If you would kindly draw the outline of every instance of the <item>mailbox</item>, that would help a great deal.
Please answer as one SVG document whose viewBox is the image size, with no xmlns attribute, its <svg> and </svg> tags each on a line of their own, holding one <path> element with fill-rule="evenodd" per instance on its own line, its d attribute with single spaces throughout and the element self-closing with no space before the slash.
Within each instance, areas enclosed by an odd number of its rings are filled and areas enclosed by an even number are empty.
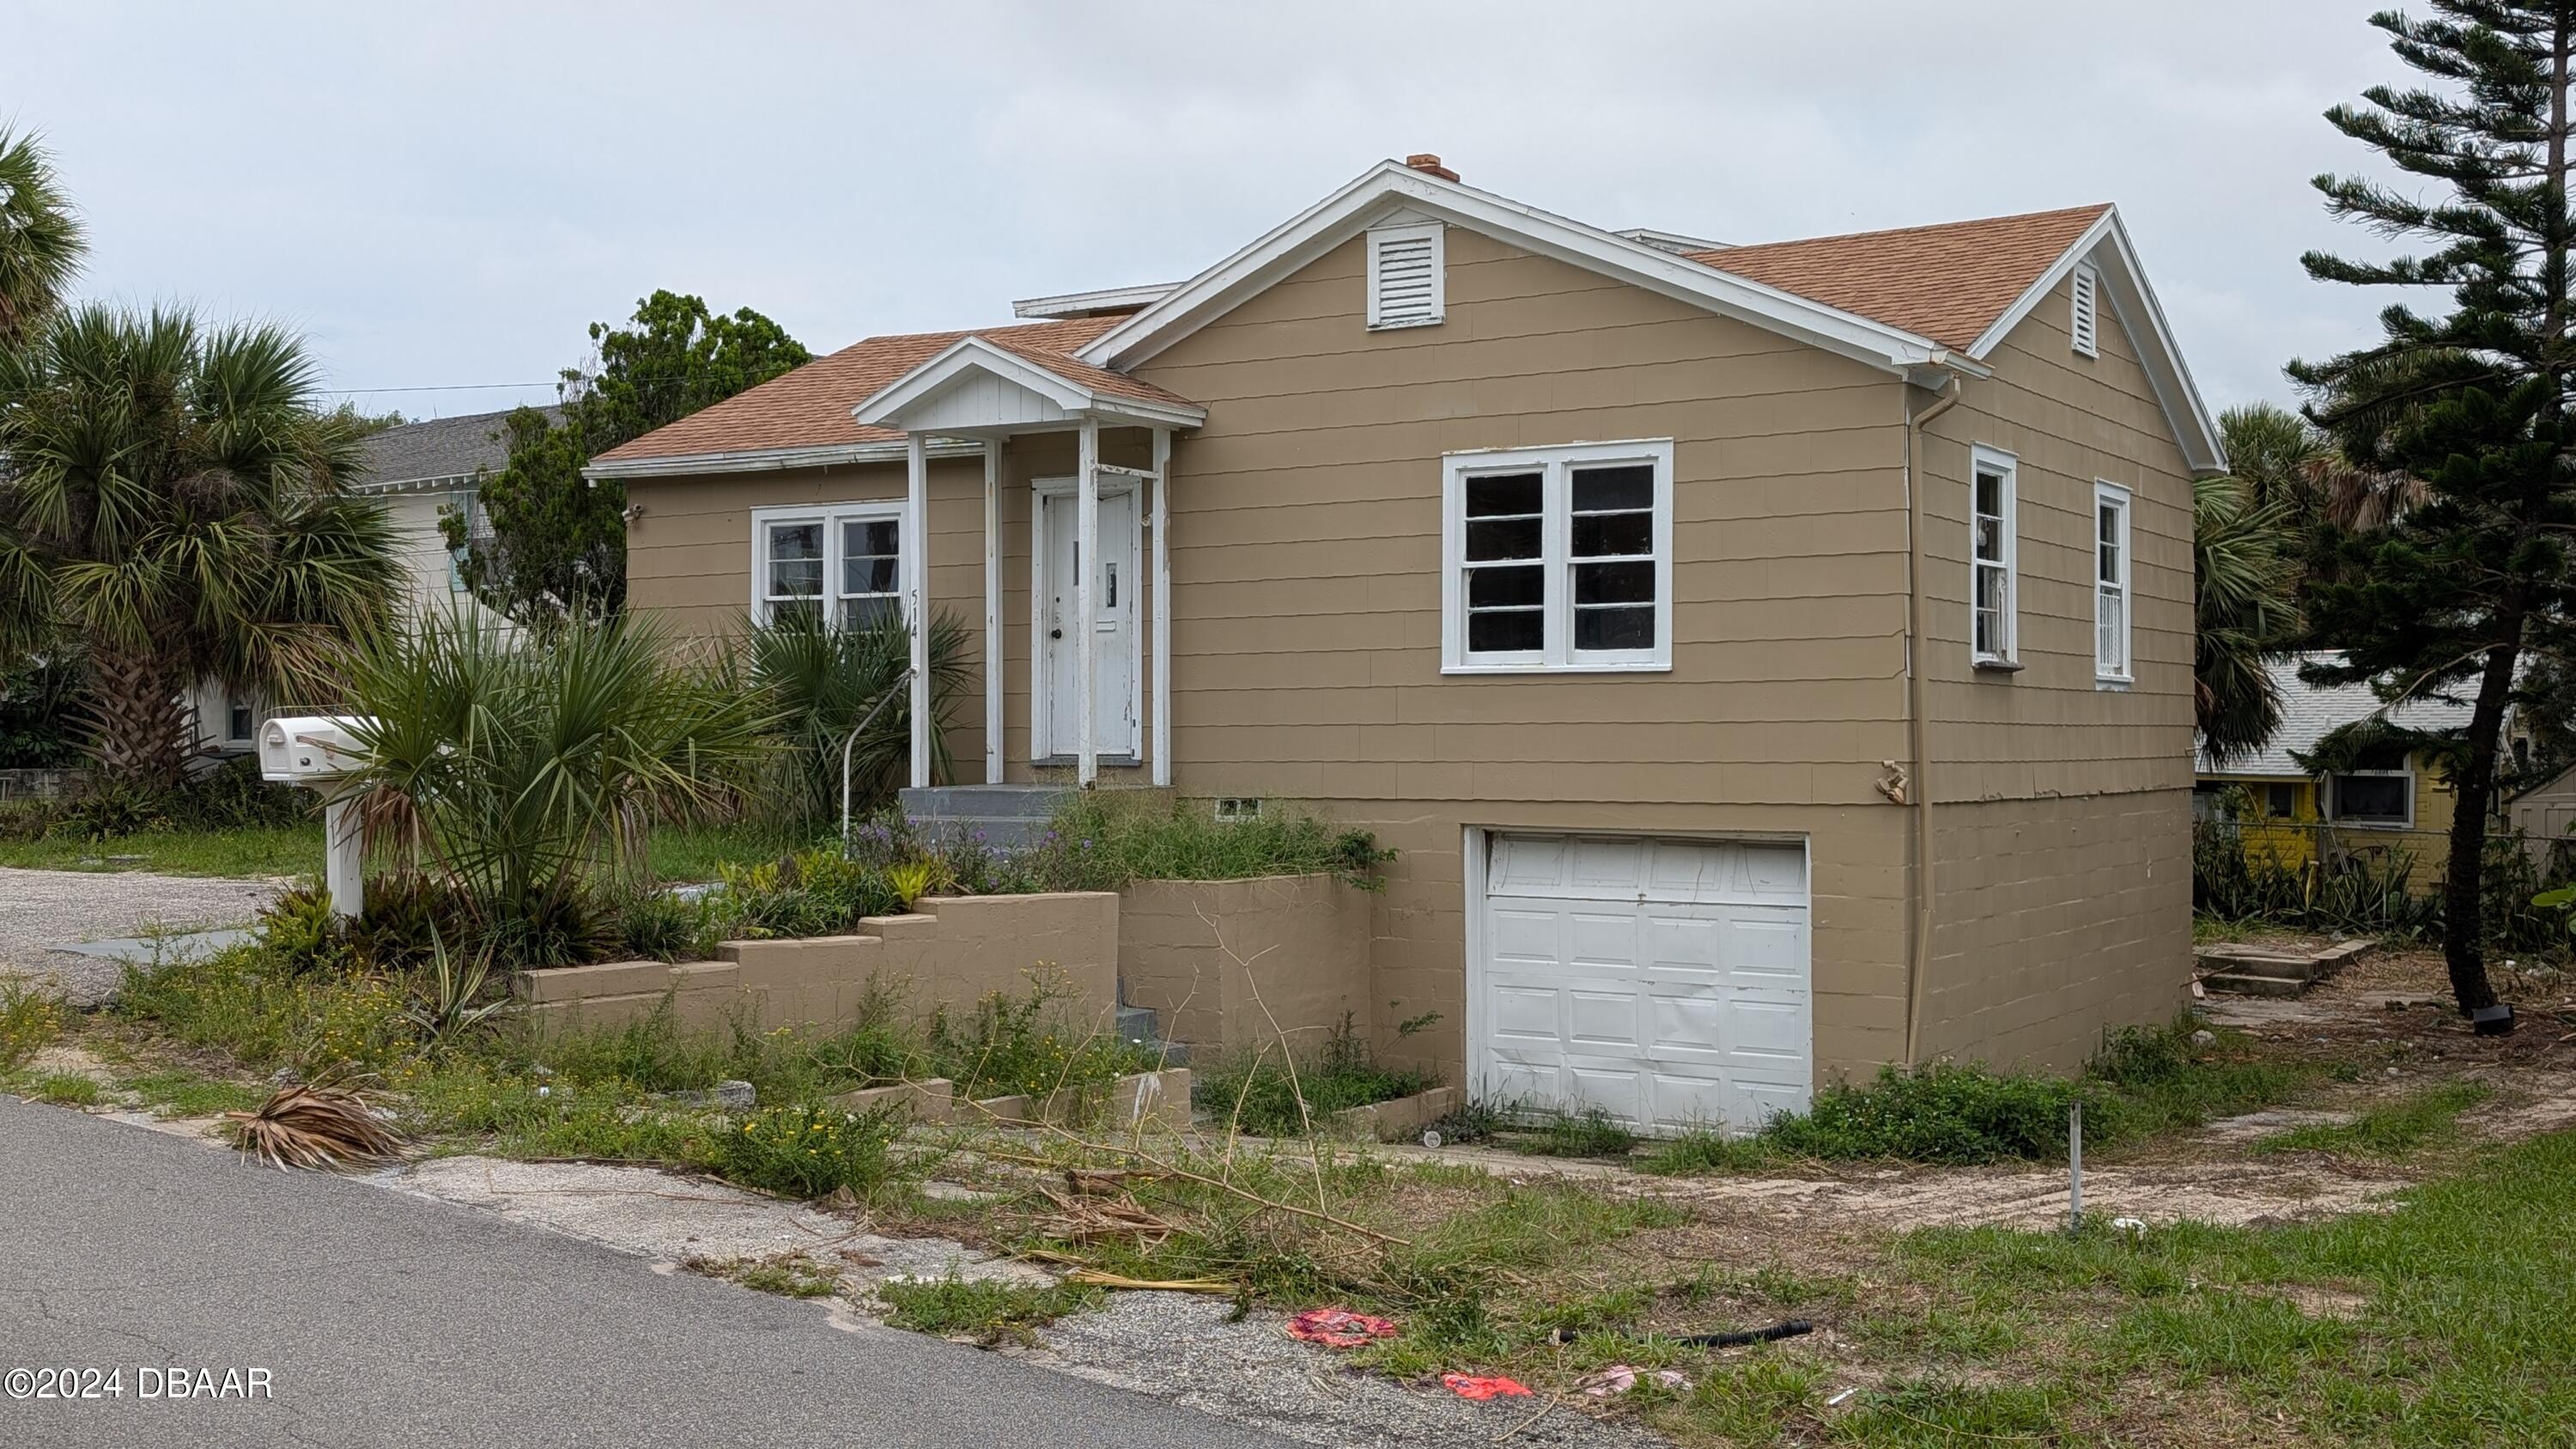
<svg viewBox="0 0 2576 1449">
<path fill-rule="evenodd" d="M 358 716 L 284 716 L 271 719 L 260 734 L 259 753 L 263 779 L 271 782 L 316 785 L 355 773 L 366 756 L 351 730 L 373 722 Z"/>
<path fill-rule="evenodd" d="M 353 918 L 363 912 L 363 824 L 356 800 L 341 782 L 361 769 L 368 755 L 354 733 L 373 724 L 369 717 L 308 715 L 273 717 L 259 733 L 260 773 L 265 781 L 307 786 L 320 792 L 325 799 L 326 885 L 335 912 Z"/>
</svg>

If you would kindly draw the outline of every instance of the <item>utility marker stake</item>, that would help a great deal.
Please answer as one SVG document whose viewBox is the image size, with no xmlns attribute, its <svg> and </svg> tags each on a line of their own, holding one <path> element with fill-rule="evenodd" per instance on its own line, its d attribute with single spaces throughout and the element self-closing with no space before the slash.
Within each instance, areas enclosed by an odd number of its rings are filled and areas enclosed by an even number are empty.
<svg viewBox="0 0 2576 1449">
<path fill-rule="evenodd" d="M 2082 1176 L 2083 1108 L 2080 1096 L 2069 1103 L 2069 1169 L 2070 1179 L 2068 1229 L 2070 1235 L 2080 1233 L 2082 1217 Z"/>
</svg>

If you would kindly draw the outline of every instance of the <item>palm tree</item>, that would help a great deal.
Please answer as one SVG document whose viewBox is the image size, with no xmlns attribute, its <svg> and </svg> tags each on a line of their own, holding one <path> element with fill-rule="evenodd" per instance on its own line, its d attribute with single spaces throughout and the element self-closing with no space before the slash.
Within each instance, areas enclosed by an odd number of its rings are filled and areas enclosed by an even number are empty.
<svg viewBox="0 0 2576 1449">
<path fill-rule="evenodd" d="M 50 157 L 33 135 L 16 135 L 0 126 L 0 350 L 15 346 L 55 306 L 78 269 L 85 246 L 83 231 L 55 177 Z"/>
<path fill-rule="evenodd" d="M 390 618 L 399 570 L 384 512 L 348 490 L 359 460 L 354 428 L 317 410 L 314 366 L 295 337 L 271 325 L 205 329 L 183 311 L 131 314 L 94 305 L 53 312 L 16 349 L 0 351 L 0 655 L 81 650 L 89 677 L 80 702 L 94 767 L 103 781 L 155 788 L 175 783 L 198 739 L 189 686 L 206 677 L 276 697 L 314 686 L 339 646 Z"/>
<path fill-rule="evenodd" d="M 863 814 L 888 801 L 905 778 L 910 746 L 910 692 L 895 687 L 909 674 L 910 631 L 900 615 L 849 628 L 829 626 L 793 613 L 751 631 L 746 651 L 751 681 L 774 697 L 782 713 L 786 748 L 780 754 L 779 803 L 809 823 L 839 818 L 844 750 L 848 746 L 856 809 Z M 966 627 L 944 612 L 933 617 L 929 640 L 934 780 L 955 781 L 955 762 L 946 742 L 950 704 L 967 679 Z M 864 721 L 870 728 L 852 744 L 848 734 Z"/>
<path fill-rule="evenodd" d="M 2286 649 L 2298 625 L 2294 598 L 2299 570 L 2288 548 L 2287 501 L 2256 502 L 2244 482 L 2232 477 L 2212 477 L 2194 481 L 2196 624 L 2195 688 L 2196 720 L 2205 752 L 2218 764 L 2260 749 L 2278 726 L 2281 704 L 2265 666 L 2266 657 Z"/>
</svg>

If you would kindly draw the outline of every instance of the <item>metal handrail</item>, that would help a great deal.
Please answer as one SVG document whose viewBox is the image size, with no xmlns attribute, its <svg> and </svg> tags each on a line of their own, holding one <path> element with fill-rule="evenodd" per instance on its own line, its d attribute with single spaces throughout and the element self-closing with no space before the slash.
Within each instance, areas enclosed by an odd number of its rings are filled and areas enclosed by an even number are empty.
<svg viewBox="0 0 2576 1449">
<path fill-rule="evenodd" d="M 840 837 L 845 857 L 849 852 L 852 796 L 852 755 L 857 737 L 868 727 L 888 703 L 909 684 L 914 671 L 908 666 L 897 677 L 863 716 L 845 738 L 841 774 L 841 814 Z"/>
</svg>

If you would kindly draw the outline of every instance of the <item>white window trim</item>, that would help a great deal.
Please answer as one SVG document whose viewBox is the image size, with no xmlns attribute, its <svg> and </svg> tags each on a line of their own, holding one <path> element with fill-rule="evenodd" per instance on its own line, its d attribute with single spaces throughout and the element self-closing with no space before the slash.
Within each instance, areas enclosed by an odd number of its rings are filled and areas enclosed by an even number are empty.
<svg viewBox="0 0 2576 1449">
<path fill-rule="evenodd" d="M 823 525 L 823 591 L 817 600 L 825 622 L 837 621 L 845 521 L 892 520 L 898 523 L 898 550 L 908 550 L 916 545 L 901 526 L 907 504 L 901 499 L 852 501 L 812 506 L 776 506 L 751 509 L 750 618 L 760 626 L 771 623 L 773 599 L 768 595 L 770 530 L 775 525 L 813 522 Z M 912 617 L 911 600 L 899 585 L 893 596 L 908 624 Z"/>
<path fill-rule="evenodd" d="M 2018 668 L 2018 502 L 2017 457 L 1986 445 L 1974 445 L 1971 450 L 1967 516 L 1968 526 L 1967 636 L 1972 662 L 1975 666 L 2007 670 Z M 1981 565 L 1976 552 L 1977 477 L 1980 472 L 1999 472 L 2003 482 L 2002 515 L 2004 589 L 2001 625 L 2001 648 L 1992 652 L 1976 648 L 1977 581 Z"/>
<path fill-rule="evenodd" d="M 1367 327 L 1372 330 L 1390 330 L 1435 325 L 1445 321 L 1445 226 L 1436 221 L 1374 228 L 1365 234 Z M 1430 315 L 1388 321 L 1381 318 L 1381 254 L 1385 244 L 1427 239 L 1430 245 Z"/>
<path fill-rule="evenodd" d="M 1470 451 L 1443 456 L 1443 675 L 1645 672 L 1669 671 L 1672 666 L 1672 603 L 1674 443 L 1671 438 Z M 1571 468 L 1641 462 L 1654 468 L 1652 523 L 1655 541 L 1655 645 L 1647 650 L 1579 652 L 1572 648 Z M 1467 611 L 1463 583 L 1465 571 L 1465 482 L 1472 475 L 1526 471 L 1542 471 L 1541 557 L 1545 580 L 1543 648 L 1535 653 L 1471 655 L 1467 649 Z"/>
<path fill-rule="evenodd" d="M 2357 770 L 2331 772 L 2325 778 L 2329 823 L 2367 829 L 2410 830 L 2414 829 L 2418 803 L 2415 776 L 2411 769 Z M 2404 782 L 2406 806 L 2403 817 L 2366 816 L 2354 817 L 2344 815 L 2337 781 L 2344 776 L 2362 776 L 2400 779 Z"/>
<path fill-rule="evenodd" d="M 2093 527 L 2095 542 L 2092 578 L 2096 675 L 2097 687 L 2117 688 L 2133 684 L 2135 674 L 2134 654 L 2136 603 L 2134 587 L 2133 520 L 2133 496 L 2129 488 L 2099 479 L 2094 487 L 2095 513 Z M 2117 576 L 2107 586 L 2116 590 L 2121 603 L 2119 657 L 2115 666 L 2106 668 L 2101 657 L 2102 602 L 2106 585 L 2101 577 L 2100 542 L 2100 512 L 2105 505 L 2117 508 L 2116 544 L 2118 561 Z"/>
<path fill-rule="evenodd" d="M 2069 291 L 2070 308 L 2069 330 L 2072 349 L 2078 355 L 2090 358 L 2098 357 L 2098 345 L 2101 287 L 2099 269 L 2090 261 L 2077 264 L 2070 274 Z"/>
</svg>

